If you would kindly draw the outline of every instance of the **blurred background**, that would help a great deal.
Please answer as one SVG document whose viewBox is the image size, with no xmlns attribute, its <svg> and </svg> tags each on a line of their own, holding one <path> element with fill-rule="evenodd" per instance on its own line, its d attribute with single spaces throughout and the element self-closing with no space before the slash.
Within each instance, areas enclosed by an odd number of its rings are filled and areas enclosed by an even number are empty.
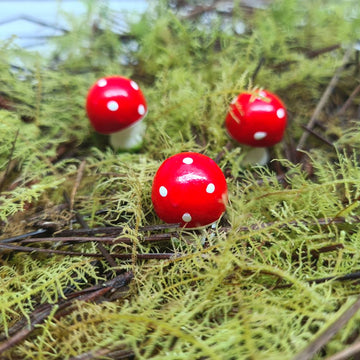
<svg viewBox="0 0 360 360">
<path fill-rule="evenodd" d="M 43 53 L 50 51 L 51 46 L 47 40 L 52 37 L 60 36 L 69 29 L 69 25 L 71 21 L 71 17 L 78 17 L 85 14 L 91 10 L 91 4 L 101 5 L 102 2 L 105 6 L 116 13 L 117 22 L 114 25 L 114 31 L 121 33 L 126 31 L 125 18 L 126 14 L 132 14 L 141 13 L 145 11 L 148 5 L 147 0 L 95 0 L 91 1 L 87 0 L 10 0 L 6 1 L 0 0 L 0 42 L 9 41 L 18 46 Z"/>
</svg>

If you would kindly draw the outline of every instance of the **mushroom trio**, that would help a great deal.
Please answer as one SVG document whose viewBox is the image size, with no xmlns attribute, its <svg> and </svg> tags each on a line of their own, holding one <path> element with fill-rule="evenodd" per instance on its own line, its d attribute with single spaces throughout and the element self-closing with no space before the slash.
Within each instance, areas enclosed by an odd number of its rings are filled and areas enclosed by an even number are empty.
<svg viewBox="0 0 360 360">
<path fill-rule="evenodd" d="M 102 134 L 110 134 L 110 144 L 116 149 L 127 150 L 136 148 L 140 146 L 142 142 L 145 126 L 141 120 L 144 118 L 147 112 L 147 105 L 146 100 L 141 90 L 136 82 L 125 77 L 119 76 L 112 76 L 99 79 L 89 90 L 86 101 L 86 111 L 91 124 L 96 131 Z"/>
<path fill-rule="evenodd" d="M 227 184 L 223 173 L 214 160 L 202 154 L 193 152 L 183 152 L 170 157 L 163 162 L 157 171 L 153 183 L 151 196 L 155 211 L 162 220 L 168 223 L 178 223 L 182 226 L 188 228 L 193 228 L 205 226 L 215 222 L 221 217 L 225 210 L 228 198 Z"/>
<path fill-rule="evenodd" d="M 219 219 L 225 211 L 228 200 L 227 184 L 223 173 L 217 164 L 210 158 L 199 153 L 191 152 L 183 152 L 170 157 L 163 162 L 157 171 L 153 180 L 151 197 L 155 211 L 162 220 L 168 223 L 177 223 L 186 228 L 195 228 L 205 226 L 213 223 Z M 91 124 L 96 131 L 103 134 L 110 134 L 110 143 L 115 149 L 126 150 L 132 150 L 141 146 L 142 141 L 145 130 L 145 126 L 142 120 L 147 112 L 147 104 L 144 95 L 136 82 L 128 78 L 120 76 L 110 76 L 99 79 L 89 90 L 86 100 L 86 111 Z M 240 93 L 231 103 L 225 121 L 225 126 L 229 136 L 239 143 L 256 148 L 249 152 L 248 163 L 265 164 L 268 160 L 268 155 L 266 147 L 272 146 L 281 141 L 287 124 L 287 114 L 284 104 L 277 96 L 266 90 Z"/>
</svg>

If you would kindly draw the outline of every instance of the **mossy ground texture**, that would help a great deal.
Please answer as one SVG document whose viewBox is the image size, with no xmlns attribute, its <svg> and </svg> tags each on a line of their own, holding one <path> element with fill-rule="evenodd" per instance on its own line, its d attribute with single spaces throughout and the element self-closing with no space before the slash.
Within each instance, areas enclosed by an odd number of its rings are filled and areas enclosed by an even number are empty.
<svg viewBox="0 0 360 360">
<path fill-rule="evenodd" d="M 358 1 L 283 0 L 271 2 L 265 9 L 251 10 L 236 2 L 232 14 L 214 16 L 206 3 L 197 8 L 196 16 L 182 16 L 173 4 L 154 2 L 140 19 L 129 16 L 129 33 L 122 37 L 110 31 L 117 15 L 89 1 L 88 18 L 68 18 L 72 31 L 54 41 L 56 50 L 50 58 L 16 48 L 10 43 L 0 45 L 0 70 L 0 352 L 3 359 L 293 359 L 338 321 L 359 298 L 360 246 L 360 180 L 359 77 L 359 53 L 354 46 L 360 35 L 360 6 Z M 201 152 L 216 160 L 226 176 L 229 190 L 229 202 L 226 212 L 215 227 L 195 230 L 185 230 L 163 224 L 154 212 L 151 201 L 152 178 L 162 161 L 181 150 Z M 106 137 L 95 134 L 89 125 L 84 106 L 88 89 L 98 78 L 115 74 L 130 77 L 140 85 L 148 101 L 147 129 L 142 149 L 135 152 L 116 152 L 110 148 Z M 243 160 L 249 149 L 230 140 L 223 126 L 229 102 L 243 90 L 263 88 L 278 94 L 288 108 L 289 122 L 283 141 L 270 149 L 271 161 L 267 166 L 243 166 Z M 360 313 L 356 313 L 310 356 L 302 358 L 325 359 L 356 343 L 359 336 Z M 317 106 L 318 112 L 300 152 L 296 149 Z M 246 30 L 240 34 L 233 30 L 240 21 Z M 39 230 L 41 235 L 21 236 Z M 323 96 L 332 80 L 331 91 Z"/>
</svg>

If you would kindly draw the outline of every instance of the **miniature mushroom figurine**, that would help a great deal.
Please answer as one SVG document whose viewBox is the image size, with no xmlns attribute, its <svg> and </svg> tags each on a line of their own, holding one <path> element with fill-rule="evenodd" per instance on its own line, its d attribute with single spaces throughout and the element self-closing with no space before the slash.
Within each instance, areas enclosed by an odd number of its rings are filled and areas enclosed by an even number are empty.
<svg viewBox="0 0 360 360">
<path fill-rule="evenodd" d="M 145 129 L 145 124 L 141 121 L 145 116 L 147 112 L 147 105 L 146 100 L 141 90 L 136 82 L 128 78 L 120 76 L 112 76 L 99 79 L 89 90 L 86 101 L 86 111 L 91 124 L 96 131 L 103 134 L 110 134 L 110 143 L 114 149 L 128 150 L 140 147 L 142 142 Z"/>
<path fill-rule="evenodd" d="M 225 211 L 228 197 L 227 186 L 224 174 L 216 163 L 210 158 L 202 154 L 194 152 L 184 152 L 172 156 L 164 161 L 159 168 L 154 178 L 152 189 L 152 200 L 155 211 L 162 220 L 168 223 L 178 223 L 182 226 L 188 228 L 195 228 L 205 226 L 213 223 L 218 220 Z"/>
<path fill-rule="evenodd" d="M 235 98 L 230 105 L 228 113 L 226 117 L 225 124 L 228 134 L 239 143 L 257 148 L 249 152 L 249 157 L 245 160 L 249 163 L 257 163 L 262 165 L 268 163 L 268 153 L 266 148 L 272 146 L 281 141 L 286 128 L 287 120 L 287 115 L 285 106 L 277 96 L 266 90 L 258 90 L 252 93 L 248 92 L 242 93 Z"/>
</svg>

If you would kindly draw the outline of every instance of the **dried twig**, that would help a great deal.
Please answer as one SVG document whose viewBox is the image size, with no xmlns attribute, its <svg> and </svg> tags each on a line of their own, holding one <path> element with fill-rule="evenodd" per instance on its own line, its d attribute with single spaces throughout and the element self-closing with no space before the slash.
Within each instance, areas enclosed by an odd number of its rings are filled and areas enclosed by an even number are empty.
<svg viewBox="0 0 360 360">
<path fill-rule="evenodd" d="M 14 154 L 15 148 L 16 143 L 18 138 L 19 133 L 19 129 L 18 129 L 15 134 L 15 135 L 14 139 L 12 143 L 12 147 L 9 154 L 7 166 L 3 175 L 0 179 L 0 194 L 1 192 L 9 174 L 11 170 L 14 165 L 14 163 L 12 159 Z"/>
<path fill-rule="evenodd" d="M 295 360 L 308 360 L 312 359 L 315 354 L 325 345 L 326 345 L 335 334 L 346 325 L 349 320 L 355 315 L 360 308 L 360 296 L 342 315 L 326 329 L 312 342 L 303 350 L 292 359 Z"/>
<path fill-rule="evenodd" d="M 303 126 L 301 127 L 312 135 L 320 140 L 325 143 L 325 144 L 330 146 L 334 148 L 334 144 L 323 136 L 314 131 L 312 128 L 309 128 L 305 126 Z"/>
<path fill-rule="evenodd" d="M 254 71 L 251 76 L 251 80 L 253 84 L 254 83 L 258 74 L 262 67 L 265 63 L 265 57 L 262 56 L 259 61 Z"/>
<path fill-rule="evenodd" d="M 107 250 L 101 243 L 97 242 L 97 247 L 103 256 L 112 268 L 116 268 L 117 267 L 117 263 Z M 84 229 L 89 229 L 89 227 L 81 215 L 81 214 L 76 211 L 75 214 L 77 220 L 81 225 Z M 69 206 L 70 209 L 71 207 L 71 200 L 65 191 L 64 192 L 64 197 Z"/>
<path fill-rule="evenodd" d="M 347 360 L 351 357 L 357 354 L 360 354 L 360 341 L 358 341 L 356 342 L 347 348 L 325 359 L 328 360 Z"/>
<path fill-rule="evenodd" d="M 94 241 L 95 239 L 100 242 L 121 242 L 126 243 L 130 238 L 123 236 L 119 237 L 123 232 L 123 227 L 110 226 L 104 227 L 81 229 L 68 229 L 60 231 L 50 238 L 42 238 L 32 237 L 45 232 L 43 229 L 9 238 L 0 240 L 0 244 L 5 244 L 14 242 L 29 243 L 34 242 L 67 241 L 71 242 L 84 241 Z M 236 231 L 244 232 L 258 230 L 275 226 L 282 228 L 289 226 L 297 226 L 301 225 L 310 226 L 326 226 L 334 224 L 347 224 L 360 223 L 360 216 L 355 216 L 343 217 L 338 216 L 331 218 L 321 218 L 309 221 L 303 220 L 294 220 L 282 223 L 272 222 L 237 227 Z M 173 231 L 171 232 L 157 233 L 139 238 L 139 241 L 150 242 L 163 241 L 170 240 L 175 237 L 179 237 L 179 232 Z M 156 225 L 144 226 L 138 230 L 142 232 L 163 231 L 176 229 L 181 230 L 177 224 L 162 224 Z M 219 232 L 229 232 L 232 228 L 227 226 L 219 227 Z"/>
<path fill-rule="evenodd" d="M 34 231 L 16 236 L 0 240 L 0 244 L 12 243 L 21 241 L 22 240 L 30 238 L 30 237 L 39 235 L 47 232 L 47 230 L 41 228 Z"/>
<path fill-rule="evenodd" d="M 69 308 L 74 302 L 75 300 L 88 301 L 93 301 L 102 296 L 111 290 L 118 289 L 127 285 L 132 280 L 133 276 L 132 272 L 128 272 L 118 276 L 111 280 L 74 293 L 70 294 L 67 299 L 62 299 L 55 304 L 44 304 L 35 309 L 30 316 L 30 323 L 24 318 L 22 319 L 9 330 L 10 337 L 0 345 L 0 355 L 4 353 L 4 352 L 27 338 L 39 324 L 42 324 L 53 312 L 55 318 L 59 318 L 71 312 Z"/>
<path fill-rule="evenodd" d="M 339 49 L 341 46 L 341 44 L 336 44 L 315 50 L 308 51 L 307 54 L 306 52 L 307 57 L 311 59 L 329 52 Z"/>
<path fill-rule="evenodd" d="M 37 243 L 52 242 L 75 243 L 94 242 L 99 242 L 113 244 L 121 243 L 124 244 L 133 244 L 133 240 L 128 237 L 100 237 L 96 236 L 92 237 L 82 236 L 73 236 L 71 237 L 52 237 L 34 238 L 30 238 L 24 239 L 20 241 L 22 244 L 27 243 Z M 142 240 L 138 240 L 144 243 L 148 243 L 165 241 L 169 241 L 172 237 L 177 236 L 177 234 L 167 233 L 162 234 L 154 234 L 149 236 L 145 236 Z M 9 241 L 0 241 L 0 243 L 9 243 Z"/>
<path fill-rule="evenodd" d="M 207 12 L 212 11 L 216 9 L 216 7 L 213 3 L 213 5 L 206 5 L 200 6 L 202 5 L 195 7 L 191 12 L 181 17 L 184 19 L 192 19 L 197 18 Z"/>
<path fill-rule="evenodd" d="M 345 69 L 348 62 L 353 51 L 353 47 L 349 47 L 345 54 L 343 58 L 342 64 L 337 70 L 328 85 L 326 89 L 316 107 L 311 118 L 306 126 L 307 129 L 312 129 L 316 120 L 317 120 L 323 108 L 327 102 L 332 92 L 339 80 L 341 74 Z M 297 148 L 298 151 L 303 149 L 309 134 L 308 130 L 307 132 L 304 132 L 298 143 Z"/>
<path fill-rule="evenodd" d="M 0 249 L 19 252 L 24 252 L 41 253 L 62 255 L 75 256 L 79 256 L 97 258 L 101 258 L 105 256 L 103 254 L 95 253 L 90 253 L 75 251 L 69 251 L 49 249 L 39 248 L 35 247 L 31 247 L 6 244 L 0 244 Z M 137 259 L 141 260 L 160 259 L 169 259 L 175 257 L 174 253 L 138 253 L 136 255 Z M 110 256 L 114 258 L 117 258 L 125 260 L 132 259 L 133 254 L 127 253 L 118 254 L 112 253 Z"/>
<path fill-rule="evenodd" d="M 104 357 L 108 359 L 114 359 L 118 360 L 125 359 L 133 359 L 135 355 L 134 351 L 130 350 L 115 350 L 104 348 L 102 349 L 87 352 L 73 357 L 69 358 L 69 360 L 87 360 L 98 359 Z"/>
<path fill-rule="evenodd" d="M 319 284 L 324 283 L 330 281 L 350 281 L 359 280 L 360 278 L 360 271 L 353 272 L 353 273 L 337 276 L 337 275 L 320 278 L 307 280 L 306 283 L 310 284 L 308 285 L 315 284 Z M 289 284 L 278 284 L 274 286 L 271 287 L 272 290 L 279 289 L 283 289 L 290 288 L 294 285 L 291 283 L 287 283 Z"/>
<path fill-rule="evenodd" d="M 86 160 L 83 160 L 80 164 L 77 174 L 77 176 L 71 193 L 69 201 L 70 203 L 69 207 L 71 212 L 73 211 L 74 204 L 76 193 L 79 187 L 84 173 L 86 162 Z"/>
<path fill-rule="evenodd" d="M 276 225 L 280 228 L 291 226 L 297 226 L 301 225 L 310 226 L 327 226 L 332 224 L 355 223 L 360 223 L 360 216 L 352 216 L 347 218 L 342 217 L 326 218 L 320 218 L 316 220 L 312 221 L 295 220 Z M 243 231 L 258 230 L 266 228 L 271 227 L 277 224 L 276 222 L 268 222 L 270 223 L 256 224 L 249 226 L 242 226 L 238 228 L 238 231 Z M 228 227 L 223 227 L 223 230 L 228 231 L 232 229 Z"/>
<path fill-rule="evenodd" d="M 345 115 L 344 114 L 351 104 L 356 96 L 360 93 L 360 83 L 353 91 L 348 98 L 341 108 L 339 110 L 337 114 L 339 116 Z"/>
</svg>

